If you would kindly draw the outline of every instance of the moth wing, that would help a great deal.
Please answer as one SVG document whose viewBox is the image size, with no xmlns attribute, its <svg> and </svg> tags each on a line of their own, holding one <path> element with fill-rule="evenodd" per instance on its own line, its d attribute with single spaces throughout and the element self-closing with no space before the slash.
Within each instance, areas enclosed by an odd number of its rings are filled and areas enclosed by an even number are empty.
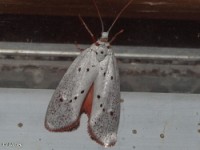
<svg viewBox="0 0 200 150">
<path fill-rule="evenodd" d="M 111 54 L 106 56 L 104 60 L 100 62 L 99 71 L 99 73 L 95 81 L 94 86 L 94 92 L 92 108 L 91 114 L 89 122 L 88 128 L 91 138 L 95 140 L 98 143 L 107 147 L 111 146 L 115 144 L 117 139 L 117 134 L 120 116 L 120 84 L 119 73 L 118 68 L 116 63 L 116 59 L 112 51 L 111 50 Z"/>
<path fill-rule="evenodd" d="M 98 64 L 95 53 L 89 48 L 84 51 L 76 58 L 67 71 L 60 82 L 53 95 L 48 106 L 45 119 L 45 126 L 48 130 L 53 131 L 68 131 L 77 128 L 79 124 L 79 120 L 81 112 L 81 109 L 82 105 L 90 87 L 94 81 L 98 73 Z"/>
</svg>

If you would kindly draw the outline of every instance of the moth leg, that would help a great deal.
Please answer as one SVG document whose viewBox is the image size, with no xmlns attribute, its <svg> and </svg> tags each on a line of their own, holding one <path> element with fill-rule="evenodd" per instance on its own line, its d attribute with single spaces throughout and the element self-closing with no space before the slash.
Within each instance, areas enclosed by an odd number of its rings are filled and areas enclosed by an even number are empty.
<svg viewBox="0 0 200 150">
<path fill-rule="evenodd" d="M 78 41 L 75 41 L 75 45 L 77 49 L 81 51 L 81 52 L 85 50 L 84 48 L 81 48 L 77 42 Z"/>
</svg>

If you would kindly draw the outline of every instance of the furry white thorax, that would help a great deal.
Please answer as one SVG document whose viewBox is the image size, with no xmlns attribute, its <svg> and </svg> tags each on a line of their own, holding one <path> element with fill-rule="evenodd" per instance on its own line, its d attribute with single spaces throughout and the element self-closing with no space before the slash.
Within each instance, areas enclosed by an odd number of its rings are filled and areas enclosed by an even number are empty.
<svg viewBox="0 0 200 150">
<path fill-rule="evenodd" d="M 108 39 L 108 37 L 109 33 L 107 32 L 102 32 L 101 38 Z"/>
<path fill-rule="evenodd" d="M 111 55 L 112 53 L 112 48 L 111 50 L 109 42 L 103 41 L 102 42 L 102 37 L 98 40 L 97 41 L 97 42 L 91 45 L 91 50 L 93 50 L 96 54 L 97 59 L 100 63 L 103 59 L 104 60 L 107 55 Z"/>
</svg>

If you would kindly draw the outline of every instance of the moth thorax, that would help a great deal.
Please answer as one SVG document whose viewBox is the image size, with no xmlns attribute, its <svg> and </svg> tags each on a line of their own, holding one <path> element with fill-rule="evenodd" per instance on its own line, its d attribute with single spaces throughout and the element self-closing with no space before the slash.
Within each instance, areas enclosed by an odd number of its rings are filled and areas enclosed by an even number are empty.
<svg viewBox="0 0 200 150">
<path fill-rule="evenodd" d="M 102 32 L 101 37 L 102 38 L 108 38 L 108 34 L 110 33 L 107 32 Z"/>
<path fill-rule="evenodd" d="M 98 61 L 101 62 L 103 60 L 105 60 L 103 59 L 107 56 L 108 52 L 108 49 L 106 45 L 99 45 L 97 49 L 96 50 L 96 56 Z"/>
<path fill-rule="evenodd" d="M 108 37 L 109 33 L 107 32 L 102 32 L 101 36 L 100 41 L 105 42 L 109 41 L 108 40 Z"/>
</svg>

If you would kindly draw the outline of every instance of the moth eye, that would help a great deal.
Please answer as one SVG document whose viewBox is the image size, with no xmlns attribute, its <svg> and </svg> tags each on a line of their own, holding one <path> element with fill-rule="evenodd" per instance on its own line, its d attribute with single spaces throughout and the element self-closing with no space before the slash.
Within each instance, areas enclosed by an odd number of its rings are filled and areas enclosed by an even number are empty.
<svg viewBox="0 0 200 150">
<path fill-rule="evenodd" d="M 71 103 L 72 101 L 73 100 L 68 101 Z"/>
<path fill-rule="evenodd" d="M 81 70 L 81 68 L 78 68 L 79 73 Z"/>
<path fill-rule="evenodd" d="M 105 52 L 101 51 L 101 55 L 102 54 Z"/>
<path fill-rule="evenodd" d="M 89 72 L 89 68 L 87 68 L 87 72 Z"/>
<path fill-rule="evenodd" d="M 104 77 L 106 74 L 106 72 L 104 72 Z"/>
<path fill-rule="evenodd" d="M 77 97 L 77 96 L 75 96 L 74 98 L 76 101 Z"/>
<path fill-rule="evenodd" d="M 102 105 L 104 104 L 100 104 L 100 107 L 104 106 Z"/>
</svg>

